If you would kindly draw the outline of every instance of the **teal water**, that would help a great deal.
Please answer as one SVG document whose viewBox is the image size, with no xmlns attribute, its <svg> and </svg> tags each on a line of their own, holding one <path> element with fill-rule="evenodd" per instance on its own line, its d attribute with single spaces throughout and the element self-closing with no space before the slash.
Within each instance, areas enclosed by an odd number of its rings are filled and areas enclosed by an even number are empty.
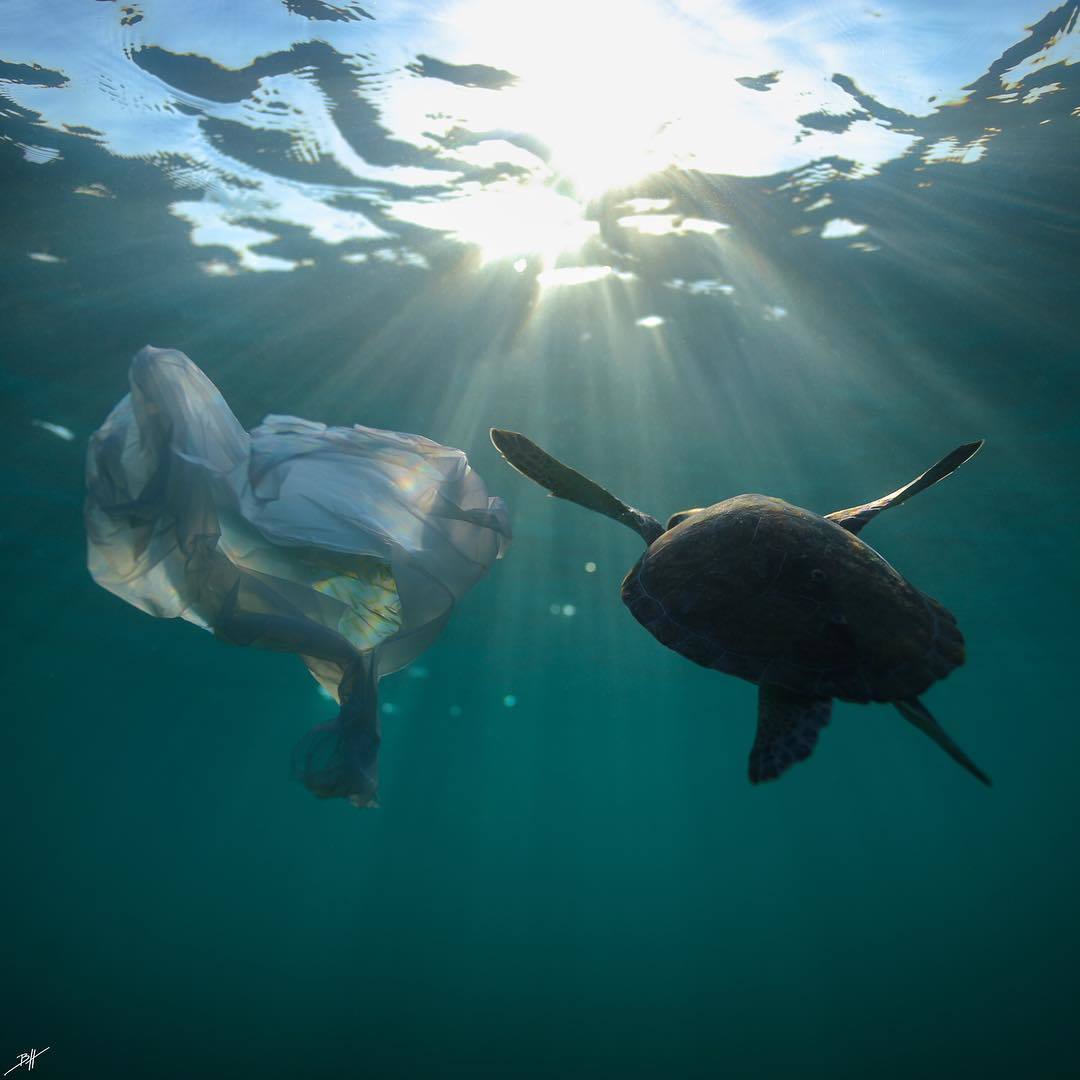
<svg viewBox="0 0 1080 1080">
<path fill-rule="evenodd" d="M 1078 145 L 1077 5 L 823 5 L 811 19 L 790 3 L 590 5 L 533 9 L 516 35 L 492 5 L 172 4 L 42 3 L 0 2 L 0 182 L 3 194 L 0 443 L 8 481 L 0 527 L 4 581 L 3 987 L 0 1066 L 47 1045 L 34 1069 L 48 1076 L 1063 1077 L 1077 1074 L 1076 650 Z M 334 710 L 294 658 L 228 647 L 183 623 L 151 619 L 94 586 L 86 572 L 81 510 L 85 441 L 126 389 L 127 362 L 144 343 L 183 349 L 212 377 L 247 427 L 269 411 L 418 432 L 462 449 L 514 515 L 515 542 L 416 666 L 384 680 L 381 809 L 317 801 L 288 777 L 293 741 Z M 743 492 L 767 492 L 822 512 L 884 495 L 961 442 L 985 436 L 987 447 L 954 478 L 868 526 L 867 541 L 959 618 L 969 661 L 925 697 L 943 724 L 995 781 L 986 791 L 886 706 L 838 705 L 813 757 L 772 785 L 747 784 L 755 689 L 665 651 L 621 608 L 617 585 L 641 550 L 632 532 L 544 494 L 502 464 L 486 435 L 490 424 L 521 430 L 657 517 Z"/>
</svg>

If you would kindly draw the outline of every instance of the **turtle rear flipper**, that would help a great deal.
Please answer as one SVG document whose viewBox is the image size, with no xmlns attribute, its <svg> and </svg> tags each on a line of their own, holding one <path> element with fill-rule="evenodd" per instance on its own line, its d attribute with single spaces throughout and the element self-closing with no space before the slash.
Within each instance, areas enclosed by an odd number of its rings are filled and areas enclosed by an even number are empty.
<svg viewBox="0 0 1080 1080">
<path fill-rule="evenodd" d="M 896 506 L 947 477 L 968 460 L 985 444 L 983 439 L 959 447 L 914 480 L 893 492 L 877 500 L 851 508 L 840 510 L 826 515 L 827 520 L 833 521 L 854 534 L 858 534 L 865 525 L 884 509 Z"/>
<path fill-rule="evenodd" d="M 749 760 L 749 776 L 751 783 L 755 784 L 777 778 L 792 765 L 809 757 L 816 744 L 819 732 L 829 721 L 832 703 L 830 698 L 818 698 L 797 694 L 775 686 L 761 685 L 759 691 L 758 730 Z"/>
<path fill-rule="evenodd" d="M 513 468 L 546 489 L 553 496 L 567 500 L 611 518 L 635 530 L 649 545 L 665 531 L 655 518 L 626 504 L 596 483 L 553 457 L 522 434 L 492 427 L 490 434 L 493 445 Z"/>
<path fill-rule="evenodd" d="M 918 698 L 912 698 L 893 702 L 901 714 L 915 726 L 931 738 L 950 756 L 984 784 L 991 786 L 991 779 L 975 765 L 972 761 L 946 733 Z"/>
</svg>

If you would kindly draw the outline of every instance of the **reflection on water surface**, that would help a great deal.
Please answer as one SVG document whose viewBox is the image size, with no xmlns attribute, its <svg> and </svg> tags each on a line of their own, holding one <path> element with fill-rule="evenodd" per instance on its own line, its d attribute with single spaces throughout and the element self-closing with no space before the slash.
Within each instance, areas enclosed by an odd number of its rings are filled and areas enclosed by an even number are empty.
<svg viewBox="0 0 1080 1080">
<path fill-rule="evenodd" d="M 630 271 L 661 241 L 677 241 L 689 264 L 706 260 L 721 268 L 732 256 L 730 177 L 766 179 L 779 219 L 808 245 L 820 239 L 846 239 L 855 252 L 875 252 L 874 222 L 850 220 L 837 209 L 847 187 L 899 160 L 928 187 L 939 169 L 984 163 L 1004 129 L 1060 116 L 1061 72 L 1079 56 L 1075 9 L 1046 14 L 1044 0 L 1013 0 L 1008 4 L 861 3 L 723 2 L 608 0 L 513 3 L 473 0 L 404 4 L 215 2 L 54 3 L 45 19 L 36 0 L 10 0 L 2 14 L 1 92 L 20 119 L 22 155 L 45 169 L 60 157 L 69 138 L 90 139 L 118 157 L 151 161 L 176 190 L 168 210 L 188 226 L 209 274 L 297 269 L 317 259 L 379 260 L 423 268 L 447 241 L 477 247 L 483 260 L 528 258 L 535 274 L 569 262 L 585 271 L 558 284 L 598 280 L 601 266 Z M 79 192 L 108 199 L 110 191 L 91 180 Z"/>
</svg>

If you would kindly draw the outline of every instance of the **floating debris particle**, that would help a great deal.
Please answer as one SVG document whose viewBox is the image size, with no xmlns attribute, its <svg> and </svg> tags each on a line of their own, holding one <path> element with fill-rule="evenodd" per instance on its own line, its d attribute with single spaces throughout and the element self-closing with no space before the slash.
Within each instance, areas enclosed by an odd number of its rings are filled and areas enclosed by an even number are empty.
<svg viewBox="0 0 1080 1080">
<path fill-rule="evenodd" d="M 31 424 L 56 436 L 65 441 L 74 441 L 75 435 L 73 431 L 65 426 L 39 419 L 32 419 Z"/>
<path fill-rule="evenodd" d="M 236 276 L 238 272 L 235 266 L 223 260 L 216 259 L 198 263 L 198 267 L 205 275 L 216 277 L 229 277 Z"/>
<path fill-rule="evenodd" d="M 115 198 L 115 195 L 103 184 L 98 182 L 94 182 L 87 185 L 78 186 L 73 189 L 75 194 L 100 198 Z"/>
</svg>

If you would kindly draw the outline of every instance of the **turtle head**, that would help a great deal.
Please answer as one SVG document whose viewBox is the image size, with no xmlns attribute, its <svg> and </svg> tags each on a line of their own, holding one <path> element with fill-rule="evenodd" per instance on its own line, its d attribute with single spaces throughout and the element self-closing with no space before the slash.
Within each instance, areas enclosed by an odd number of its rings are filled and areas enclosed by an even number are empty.
<svg viewBox="0 0 1080 1080">
<path fill-rule="evenodd" d="M 702 512 L 704 508 L 694 508 L 677 512 L 670 516 L 667 522 L 665 531 L 673 528 L 689 518 L 697 514 Z"/>
</svg>

